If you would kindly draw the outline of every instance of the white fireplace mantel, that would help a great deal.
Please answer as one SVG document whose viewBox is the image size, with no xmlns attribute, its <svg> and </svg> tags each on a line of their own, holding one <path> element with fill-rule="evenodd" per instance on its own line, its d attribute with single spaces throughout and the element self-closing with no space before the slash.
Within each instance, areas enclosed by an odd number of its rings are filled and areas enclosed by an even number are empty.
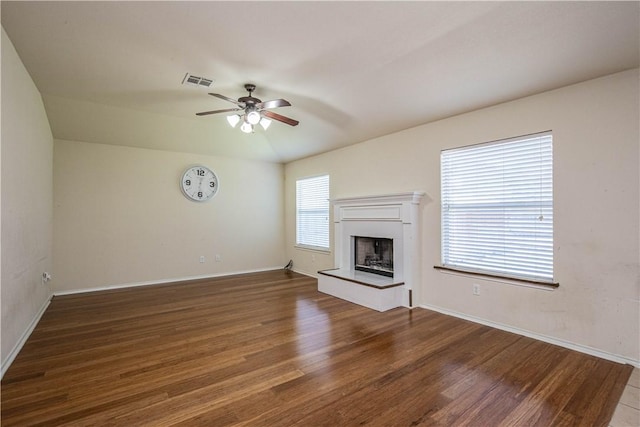
<svg viewBox="0 0 640 427">
<path fill-rule="evenodd" d="M 421 200 L 425 196 L 425 192 L 411 191 L 413 192 L 396 193 L 383 195 L 363 196 L 340 198 L 331 199 L 331 203 L 336 207 L 338 206 L 355 205 L 387 204 L 395 204 L 408 202 L 414 204 L 420 204 Z"/>
<path fill-rule="evenodd" d="M 334 227 L 335 257 L 335 270 L 320 272 L 318 284 L 320 291 L 381 311 L 401 306 L 413 307 L 412 291 L 419 281 L 419 254 L 420 244 L 419 221 L 419 206 L 425 192 L 414 192 L 332 199 Z M 394 276 L 386 286 L 374 275 L 367 279 L 368 273 L 353 272 L 353 236 L 377 237 L 394 239 Z"/>
</svg>

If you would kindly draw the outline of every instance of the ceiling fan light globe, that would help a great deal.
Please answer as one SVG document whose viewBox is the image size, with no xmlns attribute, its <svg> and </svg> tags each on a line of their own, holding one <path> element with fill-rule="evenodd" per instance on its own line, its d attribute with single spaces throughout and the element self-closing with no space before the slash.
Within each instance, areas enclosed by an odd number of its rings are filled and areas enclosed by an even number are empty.
<svg viewBox="0 0 640 427">
<path fill-rule="evenodd" d="M 258 124 L 259 123 L 261 118 L 260 113 L 259 113 L 256 111 L 252 111 L 247 114 L 247 122 L 251 124 L 252 125 Z"/>
<path fill-rule="evenodd" d="M 246 122 L 245 122 L 241 125 L 240 130 L 245 133 L 250 133 L 253 131 L 253 127 L 250 123 Z"/>
<path fill-rule="evenodd" d="M 261 126 L 262 126 L 264 130 L 268 130 L 267 129 L 270 125 L 272 121 L 268 119 L 264 118 L 261 118 L 260 122 L 259 122 Z"/>
<path fill-rule="evenodd" d="M 229 115 L 231 116 L 227 116 L 227 121 L 234 129 L 240 120 L 240 116 L 238 115 Z"/>
</svg>

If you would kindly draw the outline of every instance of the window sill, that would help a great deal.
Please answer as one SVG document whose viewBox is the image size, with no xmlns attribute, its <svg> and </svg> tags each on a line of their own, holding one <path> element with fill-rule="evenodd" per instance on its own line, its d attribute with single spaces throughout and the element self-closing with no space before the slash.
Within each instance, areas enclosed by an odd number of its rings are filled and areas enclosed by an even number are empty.
<svg viewBox="0 0 640 427">
<path fill-rule="evenodd" d="M 294 245 L 294 248 L 304 250 L 329 254 L 331 253 L 331 250 L 328 248 L 300 245 Z"/>
<path fill-rule="evenodd" d="M 514 284 L 543 289 L 548 290 L 553 290 L 559 288 L 559 283 L 555 282 L 547 282 L 538 280 L 504 276 L 500 275 L 466 270 L 437 265 L 433 268 L 444 273 L 448 273 L 478 277 L 510 284 Z"/>
</svg>

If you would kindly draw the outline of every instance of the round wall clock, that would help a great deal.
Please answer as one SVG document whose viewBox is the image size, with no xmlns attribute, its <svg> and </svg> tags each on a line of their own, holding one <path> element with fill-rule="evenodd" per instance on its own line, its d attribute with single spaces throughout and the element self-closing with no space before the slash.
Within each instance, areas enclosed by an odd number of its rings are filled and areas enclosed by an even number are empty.
<svg viewBox="0 0 640 427">
<path fill-rule="evenodd" d="M 218 178 L 208 167 L 200 165 L 188 167 L 184 172 L 181 179 L 181 189 L 184 195 L 190 200 L 198 202 L 204 202 L 209 200 L 217 193 L 219 186 Z"/>
</svg>

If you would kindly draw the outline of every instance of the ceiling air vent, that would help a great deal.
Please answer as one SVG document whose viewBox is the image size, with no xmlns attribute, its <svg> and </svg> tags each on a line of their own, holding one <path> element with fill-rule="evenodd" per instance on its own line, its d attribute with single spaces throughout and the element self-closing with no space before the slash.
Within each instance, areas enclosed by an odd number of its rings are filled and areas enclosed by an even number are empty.
<svg viewBox="0 0 640 427">
<path fill-rule="evenodd" d="M 188 73 L 186 73 L 183 79 L 182 84 L 190 85 L 200 87 L 209 88 L 213 84 L 214 80 L 202 77 L 195 76 Z"/>
</svg>

